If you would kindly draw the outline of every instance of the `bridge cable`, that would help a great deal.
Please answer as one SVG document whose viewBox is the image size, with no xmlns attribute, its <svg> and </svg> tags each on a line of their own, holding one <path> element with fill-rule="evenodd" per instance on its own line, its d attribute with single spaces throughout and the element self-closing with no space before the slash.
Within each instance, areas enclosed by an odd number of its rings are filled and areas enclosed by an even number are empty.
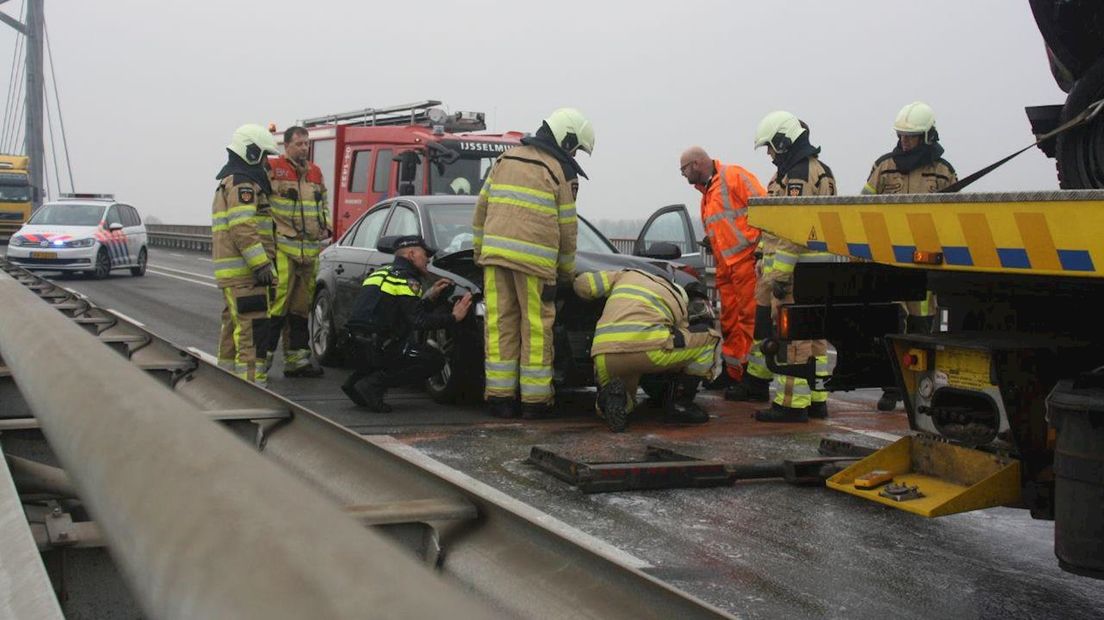
<svg viewBox="0 0 1104 620">
<path fill-rule="evenodd" d="M 75 192 L 71 162 L 67 141 L 67 135 L 65 129 L 55 71 L 51 45 L 46 20 L 43 16 L 43 27 L 48 59 L 50 68 L 51 79 L 53 86 L 55 103 L 56 107 L 68 176 L 70 188 L 70 192 Z M 61 180 L 59 176 L 57 182 L 59 194 L 61 190 Z"/>
<path fill-rule="evenodd" d="M 17 77 L 17 67 L 22 65 L 19 61 L 23 47 L 25 36 L 17 32 L 16 34 L 13 54 L 9 77 L 9 83 L 3 119 L 3 132 L 0 138 L 0 150 L 7 150 L 6 147 L 9 137 L 9 125 L 10 117 L 13 111 L 13 104 L 15 87 L 15 81 Z M 25 1 L 21 4 L 19 20 L 21 23 L 24 19 Z"/>
</svg>

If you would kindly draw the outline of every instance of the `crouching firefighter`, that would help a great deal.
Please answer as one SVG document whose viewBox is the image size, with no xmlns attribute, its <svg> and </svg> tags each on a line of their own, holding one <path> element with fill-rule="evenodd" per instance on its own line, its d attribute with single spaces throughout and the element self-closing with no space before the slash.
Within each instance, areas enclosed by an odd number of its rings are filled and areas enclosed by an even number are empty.
<svg viewBox="0 0 1104 620">
<path fill-rule="evenodd" d="M 416 331 L 443 329 L 461 321 L 467 316 L 472 302 L 471 293 L 466 293 L 450 307 L 437 301 L 453 283 L 446 279 L 437 280 L 423 295 L 420 278 L 426 276 L 429 258 L 433 253 L 420 236 L 402 236 L 394 240 L 395 258 L 392 264 L 370 273 L 364 281 L 347 326 L 353 351 L 354 371 L 342 386 L 342 390 L 353 402 L 374 412 L 385 413 L 393 409 L 382 400 L 387 388 L 418 384 L 441 369 L 446 361 L 441 352 L 418 345 L 414 340 Z M 382 239 L 379 246 L 386 247 Z"/>
<path fill-rule="evenodd" d="M 689 324 L 689 297 L 683 288 L 659 276 L 632 269 L 617 271 L 588 272 L 575 277 L 574 290 L 578 296 L 587 300 L 606 298 L 603 312 L 597 324 L 591 350 L 598 387 L 597 410 L 612 432 L 623 432 L 627 427 L 628 415 L 636 405 L 636 394 L 642 374 L 679 373 L 673 402 L 668 404 L 665 421 L 681 423 L 700 423 L 708 421 L 709 416 L 692 401 L 702 379 L 713 378 L 719 334 L 712 328 L 712 322 Z"/>
</svg>

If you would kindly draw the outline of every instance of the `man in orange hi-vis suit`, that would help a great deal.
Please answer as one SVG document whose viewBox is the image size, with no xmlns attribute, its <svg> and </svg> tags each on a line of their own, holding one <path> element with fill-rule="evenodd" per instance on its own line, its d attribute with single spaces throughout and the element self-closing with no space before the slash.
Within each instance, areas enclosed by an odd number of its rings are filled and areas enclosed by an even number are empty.
<svg viewBox="0 0 1104 620">
<path fill-rule="evenodd" d="M 726 399 L 743 377 L 753 339 L 755 312 L 755 253 L 760 237 L 759 230 L 749 225 L 747 218 L 748 198 L 767 195 L 764 187 L 752 173 L 739 166 L 714 160 L 700 147 L 690 147 L 680 157 L 680 173 L 702 193 L 701 216 L 709 244 L 716 262 L 716 287 L 721 300 L 721 325 L 724 339 L 722 353 L 728 377 L 736 382 L 726 390 Z"/>
</svg>

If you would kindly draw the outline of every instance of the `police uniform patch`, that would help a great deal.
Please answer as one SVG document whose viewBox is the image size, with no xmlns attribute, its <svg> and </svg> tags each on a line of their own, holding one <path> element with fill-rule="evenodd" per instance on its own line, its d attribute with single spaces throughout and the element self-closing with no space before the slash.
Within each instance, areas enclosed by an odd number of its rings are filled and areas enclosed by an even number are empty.
<svg viewBox="0 0 1104 620">
<path fill-rule="evenodd" d="M 238 202 L 242 204 L 252 204 L 255 199 L 255 192 L 253 188 L 249 187 L 238 187 Z"/>
<path fill-rule="evenodd" d="M 417 294 L 420 295 L 422 291 L 422 287 L 420 282 L 416 280 L 408 280 L 410 288 Z"/>
<path fill-rule="evenodd" d="M 789 183 L 787 186 L 787 196 L 801 196 L 804 188 L 802 183 Z"/>
</svg>

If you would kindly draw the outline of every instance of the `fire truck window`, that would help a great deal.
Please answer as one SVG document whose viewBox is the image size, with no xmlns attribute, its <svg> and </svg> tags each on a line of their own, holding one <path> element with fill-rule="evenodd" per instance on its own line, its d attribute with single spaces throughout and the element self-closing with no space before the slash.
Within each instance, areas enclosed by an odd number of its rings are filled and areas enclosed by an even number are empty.
<svg viewBox="0 0 1104 620">
<path fill-rule="evenodd" d="M 335 166 L 335 141 L 331 139 L 315 141 L 312 146 L 312 161 L 321 169 L 324 182 L 328 191 L 333 191 L 334 187 L 332 183 Z"/>
<path fill-rule="evenodd" d="M 363 193 L 367 192 L 368 186 L 368 172 L 371 160 L 371 150 L 362 150 L 354 153 L 352 176 L 349 191 L 352 193 Z"/>
<path fill-rule="evenodd" d="M 381 149 L 378 153 L 373 189 L 374 192 L 387 193 L 389 189 L 389 184 L 393 162 L 392 149 Z"/>
</svg>

